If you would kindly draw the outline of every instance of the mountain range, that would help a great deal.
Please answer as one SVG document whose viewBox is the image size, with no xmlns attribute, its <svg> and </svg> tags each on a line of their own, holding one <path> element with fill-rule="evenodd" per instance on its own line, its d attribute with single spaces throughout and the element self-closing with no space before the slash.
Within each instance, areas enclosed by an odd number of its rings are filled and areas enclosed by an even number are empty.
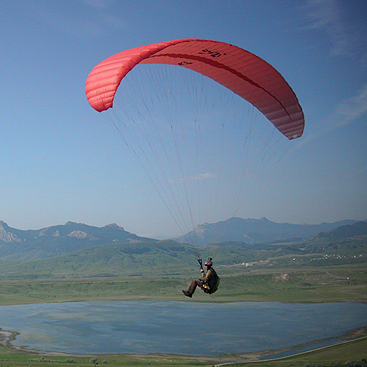
<svg viewBox="0 0 367 367">
<path fill-rule="evenodd" d="M 68 222 L 64 225 L 58 225 L 36 230 L 22 230 L 11 228 L 4 222 L 0 221 L 0 260 L 17 260 L 24 261 L 34 259 L 46 259 L 66 255 L 79 250 L 102 245 L 114 244 L 155 243 L 159 240 L 139 236 L 129 232 L 116 224 L 112 224 L 101 227 L 95 227 L 80 223 Z M 284 223 L 280 224 L 270 221 L 265 218 L 259 219 L 250 219 L 232 218 L 226 221 L 210 224 L 206 223 L 195 228 L 194 231 L 178 238 L 174 241 L 194 246 L 205 246 L 211 244 L 237 242 L 249 245 L 264 243 L 274 243 L 282 241 L 299 241 L 314 236 L 318 240 L 331 236 L 335 239 L 353 232 L 358 221 L 348 220 L 331 223 L 324 223 L 317 225 L 301 225 Z M 357 229 L 362 237 L 367 234 L 366 221 L 361 224 Z M 352 230 L 347 226 L 354 226 Z"/>
<path fill-rule="evenodd" d="M 11 228 L 4 222 L 0 220 L 0 259 L 23 260 L 49 258 L 68 254 L 81 249 L 103 244 L 120 243 L 149 242 L 157 240 L 149 238 L 141 237 L 126 231 L 121 227 L 116 224 L 112 224 L 101 227 L 95 227 L 80 223 L 68 222 L 64 225 L 58 225 L 36 230 L 22 230 Z"/>
<path fill-rule="evenodd" d="M 0 247 L 0 278 L 15 279 L 81 278 L 126 276 L 134 278 L 144 276 L 165 276 L 167 282 L 172 282 L 171 277 L 180 274 L 184 275 L 198 267 L 197 257 L 201 255 L 214 257 L 215 264 L 220 268 L 221 273 L 246 266 L 271 266 L 297 264 L 297 266 L 310 264 L 315 265 L 330 265 L 357 264 L 365 261 L 367 254 L 367 222 L 358 222 L 353 224 L 338 227 L 328 232 L 323 232 L 298 242 L 285 242 L 262 244 L 246 244 L 242 242 L 226 242 L 200 247 L 184 244 L 171 240 L 152 241 L 151 239 L 139 241 L 134 240 L 129 243 L 114 243 L 95 245 L 90 241 L 90 247 L 80 249 L 64 255 L 43 258 L 39 256 L 51 255 L 52 251 L 52 242 L 47 245 L 39 246 L 39 252 L 26 252 L 27 244 L 23 248 L 23 252 L 4 254 L 4 248 L 11 248 L 14 243 L 3 243 Z"/>
<path fill-rule="evenodd" d="M 341 226 L 350 225 L 359 222 L 354 220 L 346 220 L 329 223 L 323 223 L 315 225 L 303 224 L 275 223 L 265 218 L 257 219 L 245 219 L 234 217 L 224 221 L 210 224 L 206 223 L 195 227 L 193 231 L 176 239 L 178 242 L 201 246 L 209 244 L 225 242 L 229 241 L 242 242 L 249 244 L 276 242 L 290 240 L 301 240 L 316 235 L 321 232 L 327 232 L 332 230 Z"/>
</svg>

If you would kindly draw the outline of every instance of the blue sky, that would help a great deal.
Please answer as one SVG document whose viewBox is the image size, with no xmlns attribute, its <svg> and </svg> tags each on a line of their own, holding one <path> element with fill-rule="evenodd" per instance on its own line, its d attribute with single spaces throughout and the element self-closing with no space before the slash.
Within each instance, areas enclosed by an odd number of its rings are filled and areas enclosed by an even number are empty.
<svg viewBox="0 0 367 367">
<path fill-rule="evenodd" d="M 267 152 L 266 164 L 259 171 L 255 170 L 262 160 L 254 158 L 255 166 L 251 167 L 250 152 L 247 156 L 245 172 L 240 163 L 226 155 L 228 161 L 222 161 L 224 186 L 215 194 L 223 199 L 236 197 L 233 209 L 217 207 L 215 216 L 206 214 L 214 206 L 193 198 L 203 196 L 201 191 L 191 195 L 192 224 L 228 219 L 232 214 L 245 218 L 267 218 L 276 222 L 303 223 L 313 224 L 346 219 L 367 220 L 366 127 L 367 107 L 367 1 L 326 1 L 257 0 L 251 1 L 148 1 L 104 1 L 100 0 L 70 1 L 4 1 L 0 2 L 1 91 L 0 146 L 0 218 L 13 228 L 36 229 L 72 221 L 98 226 L 116 223 L 133 233 L 155 237 L 162 237 L 182 234 L 152 184 L 107 119 L 88 105 L 84 90 L 85 81 L 91 69 L 105 58 L 123 50 L 151 43 L 182 38 L 205 38 L 228 42 L 254 53 L 274 66 L 284 77 L 294 90 L 304 111 L 306 122 L 305 134 L 294 143 L 280 142 L 281 150 L 273 161 L 273 149 Z M 209 168 L 195 174 L 209 179 L 212 172 Z M 240 171 L 247 177 L 242 181 L 238 179 Z M 241 190 L 240 199 L 232 193 Z M 237 188 L 226 185 L 237 181 Z M 255 120 L 262 118 L 250 111 Z M 193 190 L 190 183 L 185 189 Z"/>
</svg>

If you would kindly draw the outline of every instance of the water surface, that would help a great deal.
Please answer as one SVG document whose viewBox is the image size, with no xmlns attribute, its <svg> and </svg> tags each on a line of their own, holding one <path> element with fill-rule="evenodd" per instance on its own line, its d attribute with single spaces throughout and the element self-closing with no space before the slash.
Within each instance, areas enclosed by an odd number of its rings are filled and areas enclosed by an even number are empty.
<svg viewBox="0 0 367 367">
<path fill-rule="evenodd" d="M 202 355 L 219 356 L 234 353 L 257 352 L 267 350 L 276 350 L 293 347 L 304 343 L 322 339 L 337 337 L 356 328 L 367 326 L 367 304 L 356 303 L 316 304 L 296 304 L 267 302 L 259 303 L 255 302 L 215 304 L 187 302 L 116 301 L 110 302 L 55 303 L 51 304 L 0 306 L 0 327 L 5 330 L 14 330 L 21 333 L 12 344 L 38 350 L 70 353 L 75 355 L 86 354 L 103 354 L 128 353 L 137 354 L 160 353 L 177 354 L 197 356 Z"/>
</svg>

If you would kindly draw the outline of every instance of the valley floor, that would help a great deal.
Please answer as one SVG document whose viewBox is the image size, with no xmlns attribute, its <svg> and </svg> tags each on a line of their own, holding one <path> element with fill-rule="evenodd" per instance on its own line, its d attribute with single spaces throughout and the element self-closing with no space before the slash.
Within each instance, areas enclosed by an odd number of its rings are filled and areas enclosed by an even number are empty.
<svg viewBox="0 0 367 367">
<path fill-rule="evenodd" d="M 0 305 L 36 303 L 71 302 L 124 300 L 145 300 L 213 302 L 344 302 L 367 302 L 367 279 L 366 262 L 362 262 L 351 265 L 302 267 L 298 266 L 276 267 L 264 265 L 249 268 L 244 265 L 230 267 L 217 267 L 217 271 L 221 278 L 220 288 L 214 295 L 206 295 L 198 289 L 191 300 L 183 296 L 182 289 L 187 289 L 192 279 L 201 277 L 197 272 L 158 276 L 144 276 L 71 278 L 25 279 L 15 279 L 3 278 L 0 283 Z"/>
<path fill-rule="evenodd" d="M 251 268 L 241 265 L 230 268 L 216 268 L 221 277 L 221 285 L 217 293 L 209 296 L 198 290 L 192 299 L 185 298 L 180 291 L 186 288 L 193 277 L 198 277 L 198 274 L 167 275 L 160 277 L 138 277 L 37 279 L 3 279 L 0 284 L 0 305 L 78 301 L 135 300 L 163 300 L 197 302 L 261 302 L 265 301 L 286 302 L 367 302 L 367 279 L 366 262 L 352 265 L 345 264 L 341 266 L 295 267 L 288 266 L 275 268 L 261 265 Z M 217 358 L 156 355 L 79 356 L 57 355 L 53 353 L 40 353 L 12 347 L 10 343 L 17 333 L 3 330 L 0 334 L 0 365 L 13 366 L 53 366 L 57 363 L 74 361 L 81 365 L 91 365 L 92 359 L 97 358 L 99 365 L 106 363 L 110 366 L 132 365 L 137 366 L 207 366 L 220 365 L 253 366 L 277 366 L 282 367 L 311 365 L 337 366 L 352 361 L 367 359 L 367 329 L 360 329 L 346 341 L 334 346 L 294 356 L 268 361 L 260 361 L 261 354 L 236 355 Z"/>
</svg>

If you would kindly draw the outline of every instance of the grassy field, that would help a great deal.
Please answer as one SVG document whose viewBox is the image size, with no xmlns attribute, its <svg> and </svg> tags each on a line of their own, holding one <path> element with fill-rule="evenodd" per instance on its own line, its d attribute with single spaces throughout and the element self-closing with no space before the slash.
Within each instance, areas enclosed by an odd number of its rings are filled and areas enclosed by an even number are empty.
<svg viewBox="0 0 367 367">
<path fill-rule="evenodd" d="M 250 362 L 231 364 L 226 364 L 229 366 L 264 367 L 292 367 L 296 366 L 307 367 L 317 366 L 344 367 L 348 366 L 361 367 L 367 366 L 367 338 L 366 336 L 359 339 L 346 342 L 333 346 L 304 353 L 289 357 L 260 362 Z"/>
<path fill-rule="evenodd" d="M 213 295 L 207 295 L 199 290 L 192 299 L 185 298 L 180 290 L 186 288 L 192 279 L 200 276 L 197 269 L 170 275 L 143 277 L 136 276 L 95 278 L 29 279 L 19 279 L 15 280 L 3 279 L 0 284 L 0 305 L 80 301 L 125 300 L 166 300 L 194 302 L 272 301 L 285 302 L 342 302 L 346 301 L 367 302 L 367 264 L 363 262 L 353 264 L 312 266 L 295 265 L 292 261 L 284 261 L 281 266 L 268 266 L 265 262 L 250 266 L 239 265 L 230 267 L 216 267 L 221 277 L 220 291 Z M 296 366 L 340 366 L 349 361 L 361 361 L 367 357 L 367 348 L 366 329 L 359 334 L 360 339 L 351 340 L 339 345 L 291 357 L 270 361 L 258 361 L 259 355 L 240 355 L 217 358 L 206 358 L 160 355 L 116 355 L 75 357 L 66 355 L 58 356 L 51 353 L 42 355 L 28 351 L 11 349 L 5 339 L 0 346 L 0 366 L 33 366 L 53 366 L 65 363 L 76 363 L 81 366 L 93 366 L 92 358 L 97 358 L 99 365 L 117 366 L 202 366 L 223 365 L 235 360 L 237 366 L 277 366 L 281 367 Z M 364 362 L 359 362 L 362 367 Z"/>
<path fill-rule="evenodd" d="M 216 294 L 208 296 L 199 291 L 194 295 L 193 300 L 201 302 L 262 301 L 295 302 L 341 302 L 346 301 L 367 302 L 367 268 L 365 262 L 352 265 L 307 267 L 285 267 L 277 268 L 262 266 L 254 268 L 236 266 L 236 268 L 218 267 L 217 270 L 221 277 L 220 289 Z M 189 274 L 141 277 L 73 278 L 51 279 L 21 279 L 15 280 L 3 279 L 0 283 L 0 305 L 58 302 L 108 300 L 178 300 L 192 301 L 183 297 L 181 290 L 186 288 L 192 279 L 200 277 L 200 273 L 196 271 Z"/>
</svg>

